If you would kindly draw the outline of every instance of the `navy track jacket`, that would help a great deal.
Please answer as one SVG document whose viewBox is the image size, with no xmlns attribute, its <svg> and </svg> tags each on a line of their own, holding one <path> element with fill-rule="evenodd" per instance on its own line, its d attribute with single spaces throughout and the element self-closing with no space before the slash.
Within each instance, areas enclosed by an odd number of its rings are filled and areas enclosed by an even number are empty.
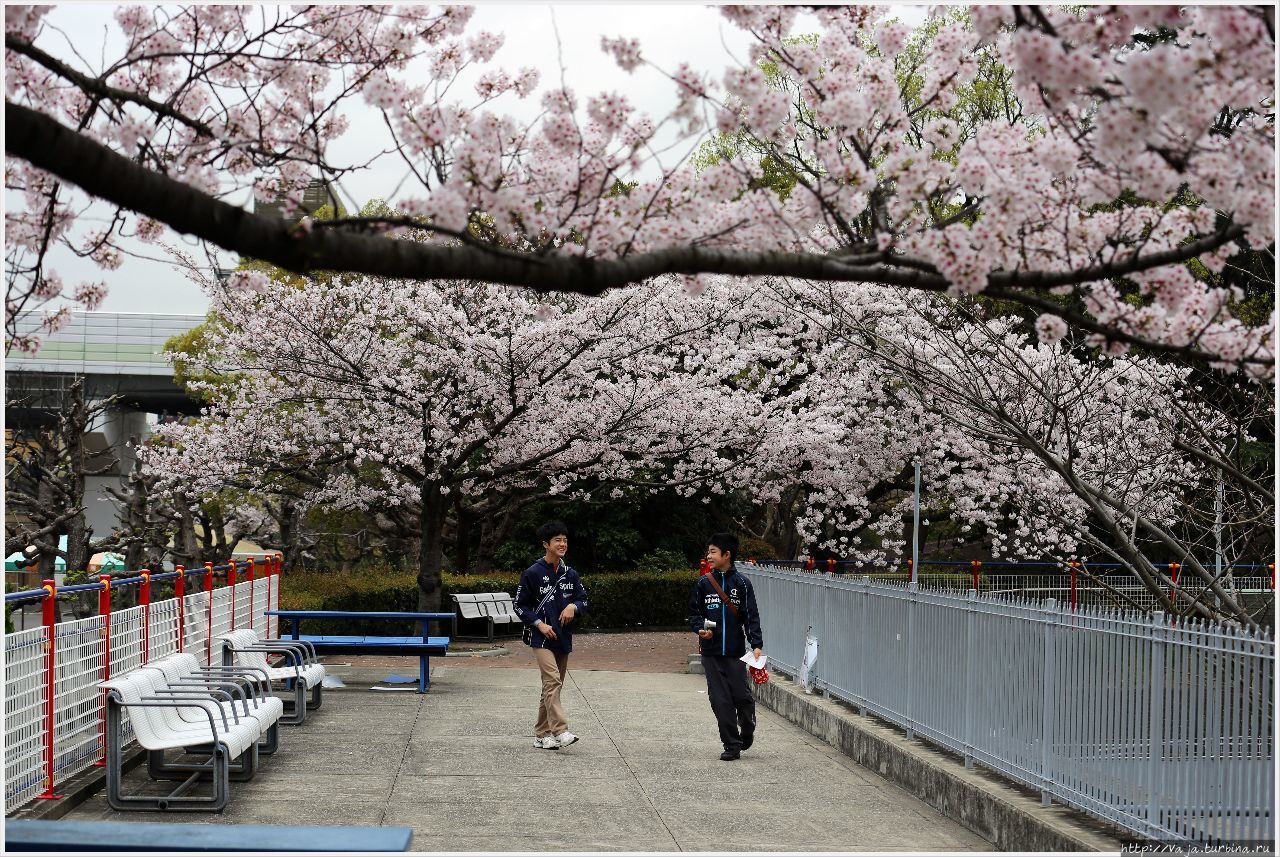
<svg viewBox="0 0 1280 857">
<path fill-rule="evenodd" d="M 689 624 L 695 632 L 703 629 L 705 618 L 717 623 L 710 640 L 699 638 L 701 654 L 739 658 L 747 652 L 744 637 L 752 648 L 763 648 L 763 642 L 759 614 L 752 585 L 746 577 L 734 569 L 727 572 L 711 571 L 735 608 L 736 607 L 746 623 L 746 629 L 723 603 L 708 579 L 709 575 L 700 576 L 695 584 L 689 606 Z"/>
<path fill-rule="evenodd" d="M 515 609 L 525 625 L 533 626 L 540 621 L 550 625 L 557 635 L 555 640 L 547 639 L 536 627 L 532 627 L 532 647 L 567 653 L 572 652 L 572 630 L 580 626 L 588 604 L 587 593 L 576 571 L 562 561 L 556 570 L 544 558 L 540 558 L 522 574 L 515 598 Z M 560 626 L 560 613 L 569 603 L 576 604 L 576 615 L 567 629 Z M 537 611 L 538 605 L 554 585 L 556 593 L 546 602 L 541 611 Z"/>
</svg>

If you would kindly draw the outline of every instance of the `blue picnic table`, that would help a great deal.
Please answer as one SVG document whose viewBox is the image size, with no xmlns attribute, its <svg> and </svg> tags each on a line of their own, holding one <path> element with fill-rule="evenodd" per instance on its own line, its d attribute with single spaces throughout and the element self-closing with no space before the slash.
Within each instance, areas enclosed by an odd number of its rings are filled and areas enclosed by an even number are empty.
<svg viewBox="0 0 1280 857">
<path fill-rule="evenodd" d="M 455 617 L 452 612 L 382 612 L 315 610 L 264 610 L 265 615 L 278 617 L 289 621 L 291 639 L 307 641 L 313 645 L 317 653 L 417 655 L 420 663 L 418 693 L 426 693 L 430 685 L 429 662 L 430 655 L 445 656 L 451 639 L 446 636 L 428 636 L 428 622 L 451 620 Z M 422 636 L 326 635 L 300 635 L 300 622 L 305 619 L 331 619 L 388 621 L 409 620 L 422 623 Z"/>
</svg>

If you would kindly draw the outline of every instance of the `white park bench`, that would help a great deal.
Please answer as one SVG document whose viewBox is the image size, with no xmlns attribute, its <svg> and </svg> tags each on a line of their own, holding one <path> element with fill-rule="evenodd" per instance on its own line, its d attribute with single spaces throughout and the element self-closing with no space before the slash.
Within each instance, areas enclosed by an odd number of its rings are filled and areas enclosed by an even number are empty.
<svg viewBox="0 0 1280 857">
<path fill-rule="evenodd" d="M 512 596 L 504 592 L 493 593 L 460 593 L 452 596 L 457 608 L 457 613 L 453 621 L 453 637 L 458 638 L 458 620 L 484 621 L 487 633 L 484 639 L 494 641 L 497 626 L 513 628 L 517 634 L 521 632 L 523 627 L 520 617 L 516 612 Z"/>
<path fill-rule="evenodd" d="M 291 717 L 281 721 L 291 726 L 304 723 L 307 710 L 319 708 L 322 702 L 323 680 L 325 676 L 324 666 L 318 662 L 314 648 L 305 641 L 273 639 L 259 639 L 255 631 L 246 628 L 221 635 L 216 644 L 221 648 L 224 667 L 249 667 L 264 671 L 271 682 L 284 682 L 293 692 Z M 283 662 L 278 666 L 272 666 L 268 660 L 269 655 L 283 657 Z M 306 700 L 310 690 L 311 701 Z"/>
<path fill-rule="evenodd" d="M 220 812 L 228 803 L 230 779 L 248 780 L 256 773 L 260 743 L 269 752 L 274 751 L 278 740 L 277 724 L 284 708 L 276 698 L 265 695 L 265 677 L 260 678 L 245 670 L 237 673 L 221 668 L 201 669 L 193 656 L 178 654 L 156 661 L 101 683 L 107 694 L 106 763 L 108 805 L 114 810 L 184 810 Z M 127 713 L 136 740 L 148 753 L 148 769 L 154 779 L 182 781 L 170 794 L 161 796 L 123 794 L 123 714 Z M 209 757 L 201 762 L 165 761 L 165 753 L 173 749 Z M 211 780 L 211 795 L 193 795 L 187 793 L 203 780 Z"/>
</svg>

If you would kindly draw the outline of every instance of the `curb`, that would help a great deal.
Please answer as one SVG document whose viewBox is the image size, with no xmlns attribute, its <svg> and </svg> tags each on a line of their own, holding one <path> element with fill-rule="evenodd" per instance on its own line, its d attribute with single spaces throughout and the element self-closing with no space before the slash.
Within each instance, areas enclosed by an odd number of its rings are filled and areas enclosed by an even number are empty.
<svg viewBox="0 0 1280 857">
<path fill-rule="evenodd" d="M 463 658 L 496 657 L 510 655 L 510 650 L 503 648 L 496 648 L 470 652 L 449 652 L 444 657 Z"/>
<path fill-rule="evenodd" d="M 59 800 L 36 800 L 25 805 L 11 814 L 6 816 L 6 820 L 56 820 L 65 816 L 78 806 L 106 787 L 106 768 L 92 767 L 58 787 L 57 791 L 64 796 Z M 122 762 L 122 768 L 125 773 L 146 761 L 146 751 L 140 747 L 136 747 L 133 752 L 127 754 Z"/>
<path fill-rule="evenodd" d="M 805 695 L 793 681 L 774 673 L 768 683 L 755 686 L 756 699 L 778 714 L 840 750 L 847 757 L 901 787 L 1002 850 L 1022 852 L 1065 851 L 1120 851 L 1123 843 L 1114 829 L 1061 805 L 1041 806 L 1039 796 L 981 768 L 966 769 L 961 759 L 917 740 L 908 740 L 902 732 L 830 698 Z"/>
</svg>

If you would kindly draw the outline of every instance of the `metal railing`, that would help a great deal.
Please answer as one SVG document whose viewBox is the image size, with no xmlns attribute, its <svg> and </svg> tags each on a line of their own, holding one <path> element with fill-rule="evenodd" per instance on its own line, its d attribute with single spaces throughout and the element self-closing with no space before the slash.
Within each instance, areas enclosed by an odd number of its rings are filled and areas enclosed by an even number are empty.
<svg viewBox="0 0 1280 857">
<path fill-rule="evenodd" d="M 984 594 L 1037 599 L 1054 598 L 1073 607 L 1086 606 L 1155 610 L 1160 606 L 1157 596 L 1134 575 L 1123 571 L 1118 563 L 1073 562 L 991 561 L 922 561 L 914 579 L 924 587 L 965 592 L 972 588 Z M 878 566 L 851 560 L 809 560 L 766 560 L 759 565 L 792 570 L 905 581 L 912 577 L 911 559 L 899 566 Z M 1262 564 L 1238 564 L 1228 567 L 1219 584 L 1234 596 L 1275 596 L 1275 564 Z M 1201 578 L 1181 574 L 1180 563 L 1162 563 L 1157 568 L 1170 579 L 1163 589 L 1175 606 L 1182 610 L 1196 602 L 1213 603 L 1215 597 Z"/>
<path fill-rule="evenodd" d="M 60 798 L 56 790 L 74 776 L 105 761 L 105 694 L 99 682 L 176 651 L 190 652 L 206 664 L 217 657 L 211 640 L 228 630 L 252 627 L 261 634 L 277 635 L 277 620 L 262 613 L 278 607 L 281 558 L 277 553 L 262 564 L 251 560 L 157 574 L 145 570 L 124 576 L 101 575 L 98 582 L 58 588 L 51 579 L 38 589 L 6 594 L 7 605 L 41 604 L 43 624 L 5 636 L 5 807 L 8 814 L 32 800 Z M 54 615 L 58 598 L 96 590 L 99 597 L 99 615 L 58 622 Z M 112 590 L 138 586 L 136 604 L 112 609 Z M 152 601 L 151 586 L 172 581 L 173 597 Z"/>
<path fill-rule="evenodd" d="M 946 749 L 1040 791 L 1044 804 L 1056 799 L 1145 838 L 1211 845 L 1274 840 L 1273 701 L 1275 646 L 1268 631 L 1086 607 L 1071 611 L 1051 598 L 1042 602 L 923 588 L 918 585 L 739 564 L 755 586 L 770 665 L 795 676 L 802 662 L 807 628 L 812 627 L 820 646 L 814 685 L 821 690 Z"/>
</svg>

